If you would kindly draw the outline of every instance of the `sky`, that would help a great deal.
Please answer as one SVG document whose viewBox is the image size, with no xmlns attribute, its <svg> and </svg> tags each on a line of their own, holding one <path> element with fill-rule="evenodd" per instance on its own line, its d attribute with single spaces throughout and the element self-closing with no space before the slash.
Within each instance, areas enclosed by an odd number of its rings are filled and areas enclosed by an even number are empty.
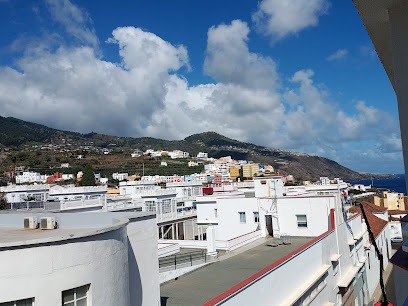
<svg viewBox="0 0 408 306">
<path fill-rule="evenodd" d="M 147 136 L 177 141 L 195 133 L 214 131 L 234 139 L 284 150 L 324 156 L 356 171 L 376 173 L 404 173 L 396 96 L 352 1 L 316 0 L 263 0 L 259 1 L 237 0 L 120 1 L 28 0 L 0 0 L 0 116 L 10 116 L 60 129 L 85 133 L 95 132 L 113 135 L 135 137 Z"/>
</svg>

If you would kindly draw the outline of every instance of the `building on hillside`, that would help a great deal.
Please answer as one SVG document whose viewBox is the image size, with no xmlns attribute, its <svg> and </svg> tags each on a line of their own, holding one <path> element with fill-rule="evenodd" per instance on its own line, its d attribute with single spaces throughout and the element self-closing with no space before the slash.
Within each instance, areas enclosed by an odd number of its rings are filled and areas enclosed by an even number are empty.
<svg viewBox="0 0 408 306">
<path fill-rule="evenodd" d="M 189 161 L 188 163 L 188 167 L 195 167 L 199 165 L 199 163 L 193 161 Z"/>
<path fill-rule="evenodd" d="M 196 157 L 200 159 L 207 159 L 208 157 L 208 153 L 204 152 L 199 152 Z"/>
<path fill-rule="evenodd" d="M 173 150 L 175 151 L 170 151 L 168 152 L 168 156 L 169 156 L 173 159 L 183 158 L 187 158 L 189 157 L 189 153 L 187 152 L 182 151 L 178 150 Z"/>
<path fill-rule="evenodd" d="M 274 167 L 271 165 L 265 165 L 264 167 L 265 173 L 274 173 L 275 171 L 274 172 Z"/>
<path fill-rule="evenodd" d="M 128 173 L 114 173 L 113 172 L 112 177 L 114 180 L 123 181 L 128 179 Z"/>
<path fill-rule="evenodd" d="M 241 176 L 245 178 L 251 178 L 255 176 L 255 175 L 259 173 L 259 165 L 257 164 L 243 164 L 241 167 Z"/>
<path fill-rule="evenodd" d="M 320 180 L 320 184 L 325 185 L 329 185 L 330 183 L 330 179 L 327 177 L 320 177 L 319 182 Z"/>
<path fill-rule="evenodd" d="M 20 174 L 18 174 L 15 176 L 16 184 L 20 184 L 35 183 L 35 182 L 42 183 L 46 182 L 46 176 L 36 172 L 25 171 Z"/>
<path fill-rule="evenodd" d="M 30 210 L 20 213 L 11 213 L 0 214 L 0 271 L 0 284 L 2 291 L 0 298 L 0 305 L 158 305 L 160 301 L 157 237 L 157 228 L 155 215 L 146 213 L 56 213 L 35 213 Z"/>
<path fill-rule="evenodd" d="M 215 172 L 221 171 L 220 170 L 219 165 L 214 163 L 212 164 L 206 164 L 204 165 L 204 169 L 206 173 Z"/>
<path fill-rule="evenodd" d="M 373 187 L 371 185 L 367 186 L 366 186 L 362 184 L 356 184 L 352 186 L 351 185 L 350 189 L 358 190 L 364 192 L 365 192 Z"/>
<path fill-rule="evenodd" d="M 233 166 L 228 169 L 231 180 L 236 181 L 237 179 L 240 175 L 240 168 L 236 167 Z"/>
<path fill-rule="evenodd" d="M 143 156 L 144 153 L 141 151 L 136 150 L 136 152 L 135 150 L 132 154 L 131 152 L 131 157 L 136 158 L 134 157 L 139 157 Z"/>
</svg>

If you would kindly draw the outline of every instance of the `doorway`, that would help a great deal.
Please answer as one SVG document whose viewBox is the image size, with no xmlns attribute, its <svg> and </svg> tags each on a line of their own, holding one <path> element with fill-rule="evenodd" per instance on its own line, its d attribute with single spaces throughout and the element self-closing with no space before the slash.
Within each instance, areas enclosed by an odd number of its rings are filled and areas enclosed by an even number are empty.
<svg viewBox="0 0 408 306">
<path fill-rule="evenodd" d="M 272 215 L 265 215 L 265 217 L 266 229 L 269 236 L 273 237 L 273 228 L 272 219 Z"/>
</svg>

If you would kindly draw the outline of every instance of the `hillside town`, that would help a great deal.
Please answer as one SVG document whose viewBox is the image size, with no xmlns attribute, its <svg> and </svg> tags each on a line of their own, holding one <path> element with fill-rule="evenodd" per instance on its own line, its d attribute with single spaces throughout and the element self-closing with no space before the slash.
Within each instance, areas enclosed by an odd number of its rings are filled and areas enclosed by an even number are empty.
<svg viewBox="0 0 408 306">
<path fill-rule="evenodd" d="M 204 169 L 202 173 L 192 173 L 191 175 L 183 177 L 177 175 L 169 176 L 165 176 L 155 175 L 154 181 L 157 183 L 166 182 L 176 182 L 196 180 L 207 183 L 213 183 L 232 182 L 243 179 L 249 179 L 255 176 L 275 174 L 274 166 L 256 163 L 245 160 L 234 160 L 229 156 L 218 158 L 209 158 L 207 153 L 203 152 L 199 152 L 196 157 L 190 158 L 190 153 L 177 150 L 171 151 L 159 150 L 157 151 L 149 149 L 144 152 L 136 150 L 129 155 L 133 158 L 138 159 L 145 157 L 159 158 L 159 168 L 168 166 L 168 159 L 178 159 L 189 160 L 185 164 L 186 169 L 199 167 Z M 61 171 L 50 175 L 32 171 L 23 166 L 16 165 L 13 170 L 4 173 L 8 181 L 18 184 L 45 183 L 56 183 L 66 181 L 77 183 L 81 181 L 83 170 L 72 174 L 72 168 L 68 162 L 60 164 L 58 168 Z M 106 184 L 110 181 L 139 180 L 144 179 L 142 173 L 119 173 L 115 172 L 109 177 L 102 177 L 100 173 L 94 173 L 97 184 Z M 294 182 L 294 175 L 288 175 L 284 177 L 284 181 Z M 76 159 L 82 159 L 83 155 L 77 155 Z M 105 151 L 107 155 L 110 152 Z"/>
<path fill-rule="evenodd" d="M 251 299 L 252 291 L 261 292 L 266 283 L 274 283 L 274 298 L 278 304 L 287 305 L 341 303 L 357 300 L 357 305 L 365 305 L 374 299 L 378 291 L 381 266 L 385 269 L 397 260 L 394 253 L 407 234 L 401 221 L 407 219 L 408 199 L 404 194 L 357 184 L 349 184 L 338 178 L 321 177 L 318 181 L 300 181 L 290 175 L 283 176 L 275 172 L 273 167 L 244 160 L 237 161 L 228 156 L 216 159 L 201 151 L 192 159 L 187 151 L 132 151 L 131 158 L 165 156 L 169 159 L 189 159 L 187 167 L 203 164 L 203 172 L 183 176 L 137 175 L 130 173 L 113 173 L 110 179 L 93 172 L 91 166 L 75 174 L 70 172 L 70 164 L 61 164 L 64 173 L 49 175 L 24 170 L 17 165 L 14 173 L 8 178 L 16 180 L 0 188 L 1 206 L 5 213 L 0 214 L 2 238 L 0 248 L 9 250 L 8 257 L 23 258 L 30 249 L 38 249 L 37 255 L 31 257 L 30 261 L 43 262 L 38 256 L 47 256 L 51 262 L 61 262 L 61 267 L 43 275 L 37 280 L 40 287 L 58 278 L 55 289 L 75 287 L 78 292 L 90 296 L 90 287 L 97 292 L 106 286 L 122 290 L 123 305 L 145 305 L 163 304 L 193 305 L 246 304 Z M 55 300 L 42 290 L 16 290 L 12 288 L 30 288 L 29 284 L 38 274 L 32 267 L 15 276 L 19 263 L 5 259 L 9 264 L 8 271 L 0 280 L 8 288 L 5 300 L 22 300 L 46 305 Z M 94 304 L 113 305 L 114 294 L 108 290 L 105 295 L 93 296 Z M 283 285 L 275 281 L 287 274 L 296 274 L 296 282 Z M 194 287 L 201 288 L 203 280 L 215 278 L 220 282 L 208 282 L 199 295 L 188 294 Z M 110 267 L 104 272 L 103 283 L 96 268 L 109 262 Z M 115 256 L 100 257 L 104 249 L 112 250 Z M 87 261 L 72 255 L 80 248 Z M 376 247 L 384 255 L 382 264 L 377 260 Z M 235 273 L 221 272 L 231 265 L 234 266 Z M 116 270 L 122 273 L 120 278 L 108 277 Z M 261 304 L 268 303 L 268 297 L 260 294 Z M 68 275 L 81 272 L 83 276 L 72 279 Z M 68 298 L 69 293 L 62 290 L 62 299 Z M 370 225 L 376 245 L 368 230 Z M 159 167 L 166 167 L 164 158 Z M 47 270 L 44 264 L 36 268 Z M 98 238 L 106 242 L 100 245 Z M 244 258 L 251 254 L 250 260 Z"/>
<path fill-rule="evenodd" d="M 154 147 L 144 138 L 136 146 L 130 137 L 99 138 L 97 133 L 84 134 L 55 130 L 7 117 L 7 124 L 16 123 L 11 134 L 1 131 L 0 168 L 0 306 L 169 306 L 214 305 L 353 306 L 408 306 L 408 195 L 395 189 L 350 180 L 337 173 L 332 176 L 322 171 L 330 167 L 351 175 L 360 174 L 328 159 L 243 143 L 218 135 L 204 146 L 202 138 L 192 135 L 179 142 L 154 140 Z M 339 111 L 323 101 L 321 96 L 331 96 L 324 83 L 314 86 L 313 70 L 305 68 L 288 77 L 279 66 L 283 64 L 260 52 L 266 45 L 249 48 L 248 41 L 264 39 L 269 44 L 277 44 L 274 53 L 288 53 L 292 71 L 299 58 L 311 66 L 323 66 L 334 76 L 333 83 L 341 83 L 341 73 L 330 65 L 355 56 L 349 63 L 361 79 L 338 95 L 366 86 L 371 89 L 379 84 L 370 77 L 365 80 L 362 57 L 372 58 L 378 56 L 397 98 L 399 117 L 408 116 L 408 42 L 408 6 L 405 0 L 352 0 L 361 26 L 373 46 L 362 46 L 357 28 L 351 33 L 333 31 L 347 26 L 347 17 L 326 36 L 324 31 L 317 32 L 318 40 L 313 40 L 312 31 L 329 11 L 341 2 L 261 1 L 240 17 L 231 7 L 199 6 L 198 13 L 184 3 L 180 11 L 191 19 L 175 20 L 179 15 L 153 4 L 154 12 L 147 19 L 170 15 L 169 22 L 162 17 L 160 29 L 168 35 L 184 31 L 194 37 L 199 36 L 192 19 L 212 19 L 217 9 L 239 20 L 203 27 L 208 32 L 203 69 L 207 84 L 190 77 L 191 85 L 179 69 L 195 70 L 193 55 L 190 62 L 187 49 L 203 50 L 195 45 L 182 45 L 182 36 L 176 36 L 177 46 L 143 29 L 154 24 L 140 22 L 140 27 L 117 27 L 109 37 L 97 36 L 94 23 L 110 31 L 116 14 L 122 24 L 127 24 L 126 18 L 134 19 L 137 6 L 125 6 L 130 15 L 110 10 L 109 2 L 88 10 L 67 0 L 31 4 L 21 17 L 42 20 L 35 30 L 43 36 L 23 33 L 16 3 L 0 0 L 1 4 L 12 8 L 8 22 L 20 36 L 1 52 L 12 64 L 0 67 L 1 100 L 5 110 L 24 108 L 59 123 L 65 112 L 72 126 L 89 128 L 96 123 L 109 131 L 128 133 L 149 131 L 151 135 L 166 133 L 168 129 L 185 129 L 208 116 L 214 116 L 202 126 L 218 125 L 232 134 L 241 127 L 249 134 L 274 130 L 263 137 L 292 138 L 301 144 L 325 142 L 316 152 L 338 151 L 355 163 L 374 156 L 365 147 L 369 142 L 391 159 L 400 139 L 391 128 L 376 136 L 377 116 L 391 126 L 389 113 L 359 101 L 351 116 L 344 110 L 351 105 L 345 103 Z M 352 45 L 361 52 L 357 58 L 348 46 L 314 62 L 310 58 L 328 45 L 344 43 L 340 34 L 359 42 Z M 302 52 L 278 45 L 282 40 L 307 28 L 307 44 Z M 408 122 L 401 119 L 400 129 L 405 166 L 404 187 L 407 191 L 408 161 Z M 113 61 L 109 61 L 107 48 L 120 48 Z M 134 107 L 127 123 L 120 114 L 129 112 L 128 103 Z M 254 26 L 259 31 L 266 37 L 248 36 Z M 372 134 L 368 141 L 359 139 L 366 128 Z M 354 147 L 334 140 L 342 137 L 353 142 Z M 299 163 L 306 160 L 315 162 L 301 169 Z M 47 24 L 51 19 L 53 27 L 63 29 L 53 33 Z M 64 42 L 64 35 L 71 35 L 74 43 Z M 119 141 L 132 150 L 117 149 Z M 171 112 L 177 113 L 177 125 L 170 118 Z M 232 125 L 223 125 L 224 117 L 230 117 Z M 20 128 L 24 129 L 24 137 L 16 137 Z M 252 2 L 247 1 L 233 6 L 244 7 Z M 335 19 L 330 15 L 322 29 Z M 288 83 L 300 83 L 297 91 Z M 45 90 L 35 85 L 43 81 Z M 199 150 L 189 151 L 193 143 Z M 109 46 L 100 44 L 102 37 Z"/>
</svg>

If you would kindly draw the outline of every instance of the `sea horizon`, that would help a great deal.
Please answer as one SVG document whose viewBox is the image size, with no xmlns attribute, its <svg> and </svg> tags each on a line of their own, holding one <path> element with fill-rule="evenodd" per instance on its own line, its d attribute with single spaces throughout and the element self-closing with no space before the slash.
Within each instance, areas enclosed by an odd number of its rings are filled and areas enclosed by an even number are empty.
<svg viewBox="0 0 408 306">
<path fill-rule="evenodd" d="M 378 179 L 369 179 L 353 181 L 349 182 L 351 184 L 362 184 L 366 186 L 369 185 L 373 185 L 373 187 L 378 188 L 383 188 L 388 189 L 395 192 L 402 193 L 405 195 L 407 194 L 406 185 L 406 181 L 405 174 L 394 174 L 394 176 L 390 178 Z"/>
</svg>

